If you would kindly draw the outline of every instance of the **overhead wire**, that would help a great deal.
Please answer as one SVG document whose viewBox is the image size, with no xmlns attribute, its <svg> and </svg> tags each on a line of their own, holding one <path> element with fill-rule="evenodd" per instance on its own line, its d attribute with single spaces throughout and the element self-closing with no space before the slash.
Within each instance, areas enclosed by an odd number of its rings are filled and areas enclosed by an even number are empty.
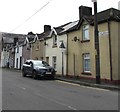
<svg viewBox="0 0 120 112">
<path fill-rule="evenodd" d="M 12 32 L 16 30 L 26 23 L 27 22 L 34 16 L 44 8 L 53 0 L 49 0 L 48 2 L 39 9 L 33 14 L 29 17 L 23 22 L 16 27 L 9 32 Z"/>
</svg>

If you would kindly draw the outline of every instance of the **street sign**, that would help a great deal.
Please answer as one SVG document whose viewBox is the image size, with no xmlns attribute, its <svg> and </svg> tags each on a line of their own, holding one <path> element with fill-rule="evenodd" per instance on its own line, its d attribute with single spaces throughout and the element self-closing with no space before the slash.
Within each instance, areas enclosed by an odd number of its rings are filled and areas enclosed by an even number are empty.
<svg viewBox="0 0 120 112">
<path fill-rule="evenodd" d="M 108 35 L 108 31 L 101 31 L 103 32 L 99 32 L 99 37 Z"/>
</svg>

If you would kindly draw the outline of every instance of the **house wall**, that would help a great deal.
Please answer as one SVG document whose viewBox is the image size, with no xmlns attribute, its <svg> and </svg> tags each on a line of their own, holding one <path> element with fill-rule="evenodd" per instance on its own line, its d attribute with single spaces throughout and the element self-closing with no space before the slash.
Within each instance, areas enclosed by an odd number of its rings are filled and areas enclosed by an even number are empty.
<svg viewBox="0 0 120 112">
<path fill-rule="evenodd" d="M 11 48 L 9 51 L 9 65 L 10 63 L 9 67 L 12 68 L 14 68 L 15 64 L 14 66 L 15 62 L 15 52 L 13 50 L 13 53 Z"/>
<path fill-rule="evenodd" d="M 100 57 L 100 75 L 102 79 L 109 79 L 110 81 L 110 57 L 109 42 L 109 33 L 107 33 L 108 31 L 108 23 L 106 22 L 107 23 L 99 24 L 98 30 L 99 28 L 99 43 Z"/>
<path fill-rule="evenodd" d="M 9 52 L 4 50 L 3 48 L 3 51 L 1 53 L 1 67 L 7 67 L 7 63 L 9 62 Z"/>
<path fill-rule="evenodd" d="M 120 34 L 120 29 L 119 28 L 120 22 L 118 25 L 118 22 L 112 22 L 110 23 L 111 29 L 111 41 L 112 55 L 112 62 L 113 68 L 112 66 L 113 76 L 114 81 L 115 80 L 119 79 L 120 81 L 120 79 L 119 75 L 120 71 L 118 67 L 119 62 L 118 64 L 119 61 L 120 63 L 120 58 L 118 61 L 119 56 L 118 58 L 118 51 L 119 53 L 118 49 L 119 50 L 118 46 L 118 42 L 120 42 L 120 36 L 119 38 Z"/>
<path fill-rule="evenodd" d="M 77 76 L 91 77 L 95 77 L 95 56 L 94 41 L 93 34 L 94 36 L 93 27 L 91 26 L 89 26 L 90 31 L 89 33 L 90 37 L 90 41 L 82 42 L 82 26 L 79 30 L 68 33 L 68 75 Z M 83 73 L 83 56 L 81 56 L 85 53 L 90 53 L 90 65 L 91 67 L 90 70 L 91 68 L 90 72 L 91 70 L 90 74 Z M 78 41 L 73 41 L 75 36 L 76 37 L 80 40 Z"/>
<path fill-rule="evenodd" d="M 67 42 L 67 35 L 65 34 L 63 35 L 57 36 L 57 46 L 55 46 L 57 47 L 53 46 L 53 38 L 50 38 L 46 40 L 46 42 L 48 45 L 46 47 L 46 54 L 45 52 L 46 56 L 44 57 L 49 57 L 49 63 L 52 67 L 53 66 L 53 62 L 52 57 L 55 56 L 56 56 L 57 60 L 56 65 L 56 72 L 57 70 L 56 74 L 61 75 L 62 73 L 62 51 L 60 47 L 59 49 L 59 47 L 61 43 L 60 41 L 63 40 L 63 42 L 66 48 Z M 64 49 L 63 54 L 63 61 L 64 71 L 64 75 L 66 75 L 66 52 Z"/>
<path fill-rule="evenodd" d="M 6 63 L 5 56 L 5 52 L 4 49 L 1 53 L 1 67 L 5 67 L 6 66 L 5 61 Z"/>
<path fill-rule="evenodd" d="M 117 49 L 118 53 L 118 78 L 120 81 L 120 73 L 119 75 L 120 71 L 120 57 L 119 59 L 120 55 L 120 49 L 119 51 L 120 47 L 120 43 L 119 45 L 120 41 L 120 22 L 118 25 L 118 51 Z"/>
<path fill-rule="evenodd" d="M 77 31 L 75 31 L 68 33 L 68 75 L 77 76 L 85 77 L 90 78 L 94 78 L 96 77 L 96 73 L 95 56 L 96 53 L 95 52 L 94 33 L 94 26 L 90 26 L 89 29 L 90 37 L 90 41 L 84 42 L 80 41 L 82 40 L 82 25 L 81 28 Z M 99 41 L 100 59 L 100 75 L 101 79 L 104 79 L 111 80 L 110 75 L 110 55 L 109 40 L 108 25 L 107 21 L 106 23 L 101 24 L 100 23 L 98 27 L 99 33 Z M 120 71 L 119 69 L 118 71 L 118 62 L 120 62 L 120 59 L 118 59 L 118 43 L 120 40 L 118 37 L 118 35 L 120 35 L 119 27 L 118 22 L 113 22 L 113 20 L 110 24 L 111 34 L 110 33 L 111 38 L 111 42 L 112 58 L 112 70 L 113 80 L 119 80 L 118 75 Z M 91 70 L 90 74 L 83 73 L 83 63 L 82 54 L 84 53 L 90 53 L 90 62 Z M 81 40 L 79 41 L 73 41 L 73 40 L 75 36 Z"/>
<path fill-rule="evenodd" d="M 31 49 L 27 49 L 27 45 L 24 45 L 23 48 L 22 54 L 23 60 L 24 62 L 29 59 L 30 59 Z"/>
<path fill-rule="evenodd" d="M 3 67 L 1 65 L 2 65 L 1 61 L 1 57 L 2 53 L 1 55 L 2 49 L 2 34 L 0 33 L 0 67 Z"/>
<path fill-rule="evenodd" d="M 41 41 L 37 40 L 36 42 L 32 44 L 32 53 L 31 58 L 34 59 L 40 59 L 41 60 L 44 56 L 45 55 L 44 51 L 45 53 L 44 48 L 44 41 Z"/>
</svg>

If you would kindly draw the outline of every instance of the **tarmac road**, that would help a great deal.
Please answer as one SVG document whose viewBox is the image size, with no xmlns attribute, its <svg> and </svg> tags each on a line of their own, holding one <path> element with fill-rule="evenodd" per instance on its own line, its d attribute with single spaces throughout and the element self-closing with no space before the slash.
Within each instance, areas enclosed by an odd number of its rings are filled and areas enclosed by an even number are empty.
<svg viewBox="0 0 120 112">
<path fill-rule="evenodd" d="M 11 70 L 7 70 L 5 68 L 2 72 L 2 110 L 118 110 L 118 92 L 116 91 L 112 91 L 104 89 L 89 87 L 82 86 L 77 84 L 70 83 L 58 80 L 35 80 L 29 77 L 25 77 L 25 78 L 21 76 L 21 72 Z"/>
</svg>

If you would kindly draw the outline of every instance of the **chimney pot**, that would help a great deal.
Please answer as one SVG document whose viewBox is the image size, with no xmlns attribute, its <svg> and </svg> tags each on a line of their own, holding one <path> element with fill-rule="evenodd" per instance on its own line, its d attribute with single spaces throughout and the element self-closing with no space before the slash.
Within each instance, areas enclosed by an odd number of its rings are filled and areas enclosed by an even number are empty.
<svg viewBox="0 0 120 112">
<path fill-rule="evenodd" d="M 92 8 L 91 7 L 81 6 L 79 8 L 79 19 L 80 19 L 84 16 L 88 16 L 92 15 Z"/>
<path fill-rule="evenodd" d="M 44 32 L 50 31 L 51 30 L 51 26 L 49 25 L 44 25 Z"/>
</svg>

